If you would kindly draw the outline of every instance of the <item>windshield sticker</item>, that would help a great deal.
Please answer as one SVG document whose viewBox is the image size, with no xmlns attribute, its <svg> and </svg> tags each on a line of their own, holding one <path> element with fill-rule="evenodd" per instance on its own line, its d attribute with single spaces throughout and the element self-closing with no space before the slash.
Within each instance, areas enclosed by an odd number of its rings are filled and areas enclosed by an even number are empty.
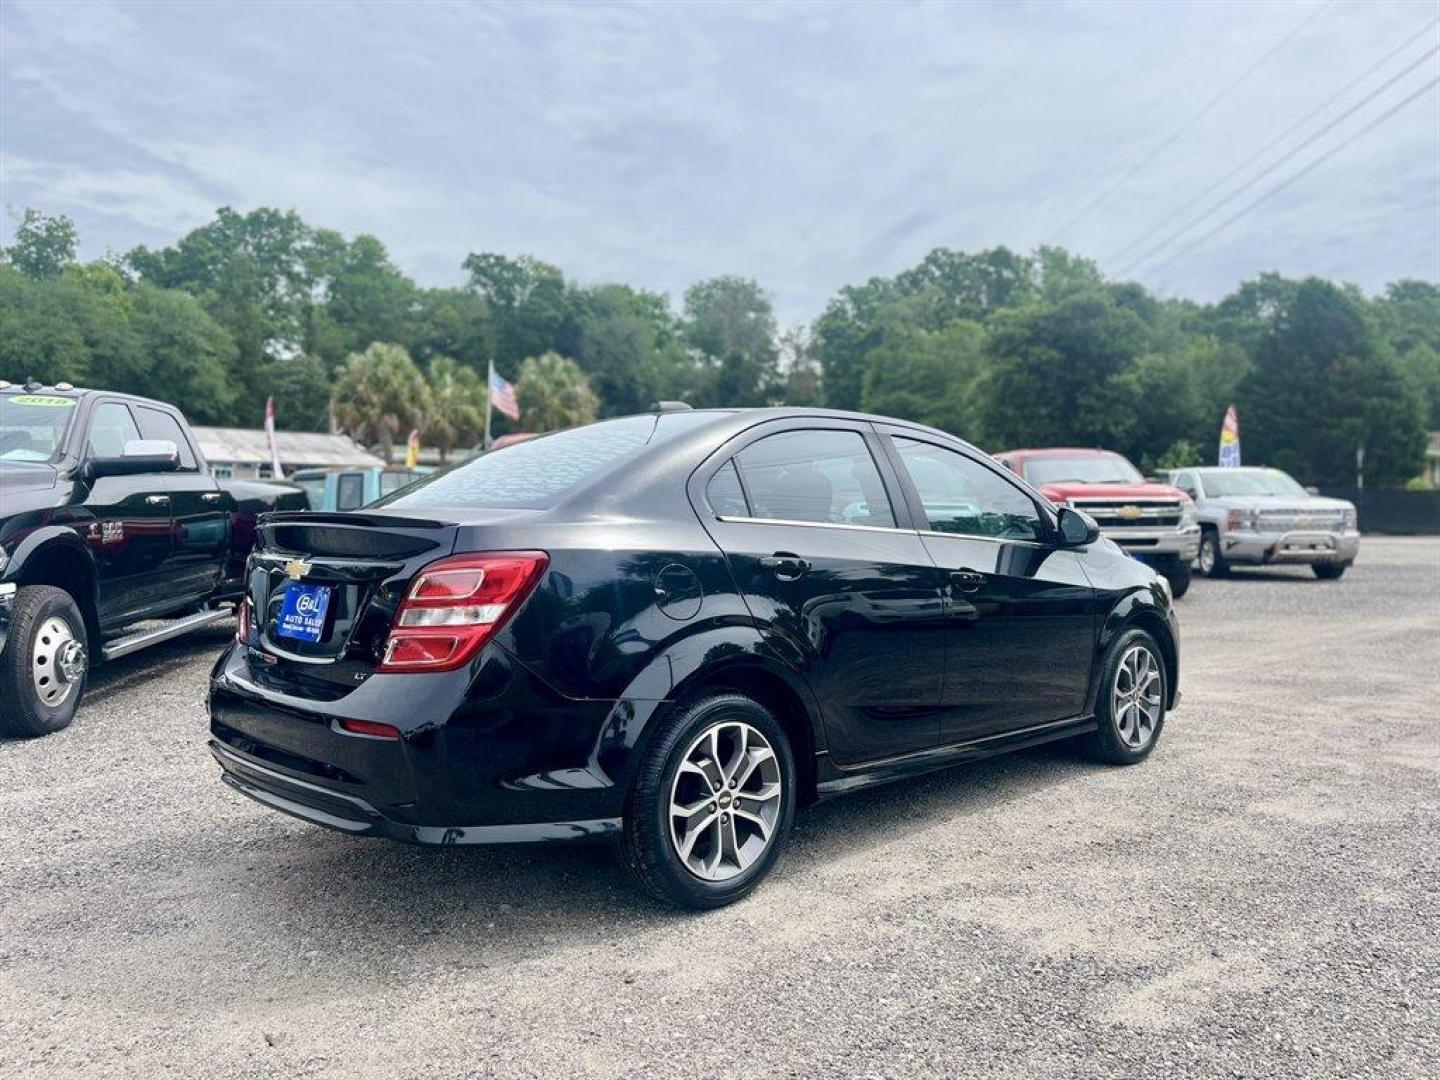
<svg viewBox="0 0 1440 1080">
<path fill-rule="evenodd" d="M 74 407 L 77 403 L 76 399 L 45 395 L 21 395 L 8 398 L 7 400 L 16 404 L 47 407 L 56 407 L 65 408 Z"/>
</svg>

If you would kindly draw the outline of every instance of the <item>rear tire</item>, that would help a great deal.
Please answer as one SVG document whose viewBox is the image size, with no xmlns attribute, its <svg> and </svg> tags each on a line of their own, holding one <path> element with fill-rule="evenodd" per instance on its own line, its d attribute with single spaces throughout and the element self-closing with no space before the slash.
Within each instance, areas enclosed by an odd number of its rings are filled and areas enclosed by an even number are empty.
<svg viewBox="0 0 1440 1080">
<path fill-rule="evenodd" d="M 717 908 L 739 900 L 755 888 L 772 867 L 784 845 L 793 820 L 796 784 L 792 751 L 780 724 L 764 706 L 740 693 L 723 692 L 705 696 L 668 715 L 654 735 L 627 800 L 620 851 L 623 864 L 642 889 L 668 904 L 698 910 Z M 693 816 L 678 812 L 694 806 Z"/>
<path fill-rule="evenodd" d="M 1347 562 L 1340 563 L 1312 563 L 1312 570 L 1316 577 L 1322 580 L 1336 580 L 1342 577 L 1351 564 Z"/>
<path fill-rule="evenodd" d="M 1207 527 L 1202 532 L 1200 548 L 1197 557 L 1197 566 L 1202 575 L 1214 578 L 1227 576 L 1231 568 L 1220 552 L 1217 530 Z"/>
<path fill-rule="evenodd" d="M 0 734 L 16 737 L 37 737 L 60 731 L 71 723 L 84 692 L 87 675 L 85 623 L 73 598 L 63 590 L 46 584 L 19 588 L 12 601 L 11 624 L 3 655 L 0 655 Z"/>
<path fill-rule="evenodd" d="M 1097 729 L 1088 739 L 1088 747 L 1093 757 L 1110 764 L 1129 765 L 1142 761 L 1152 752 L 1162 733 L 1169 698 L 1168 677 L 1161 649 L 1150 634 L 1137 628 L 1126 631 L 1112 644 L 1103 664 L 1096 709 Z"/>
</svg>

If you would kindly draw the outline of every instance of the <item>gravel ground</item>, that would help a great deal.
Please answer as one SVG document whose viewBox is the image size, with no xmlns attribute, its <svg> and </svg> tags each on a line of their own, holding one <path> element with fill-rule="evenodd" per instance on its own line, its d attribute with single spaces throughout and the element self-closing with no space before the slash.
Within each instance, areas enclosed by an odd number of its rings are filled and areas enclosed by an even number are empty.
<svg viewBox="0 0 1440 1080">
<path fill-rule="evenodd" d="M 1367 539 L 1359 565 L 1335 584 L 1294 569 L 1198 583 L 1181 603 L 1185 699 L 1145 766 L 1117 770 L 1089 764 L 1061 745 L 826 803 L 805 813 L 775 876 L 745 903 L 705 916 L 671 914 L 634 894 L 604 848 L 425 850 L 331 834 L 265 810 L 222 787 L 204 746 L 203 681 L 223 634 L 138 655 L 103 672 L 75 726 L 56 737 L 0 745 L 0 1076 L 820 1076 L 1437 1076 L 1440 1061 L 1440 541 Z"/>
</svg>

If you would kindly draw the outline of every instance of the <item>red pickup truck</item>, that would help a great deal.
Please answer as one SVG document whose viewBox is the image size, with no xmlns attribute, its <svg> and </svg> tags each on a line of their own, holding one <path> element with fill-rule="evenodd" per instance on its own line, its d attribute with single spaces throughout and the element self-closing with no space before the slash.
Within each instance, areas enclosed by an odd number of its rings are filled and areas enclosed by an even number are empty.
<svg viewBox="0 0 1440 1080">
<path fill-rule="evenodd" d="M 1147 481 L 1137 468 L 1120 454 L 1100 449 L 1052 448 L 1010 450 L 993 456 L 1030 483 L 1056 505 L 1073 507 L 1094 517 L 1103 535 L 1118 544 L 1127 554 L 1150 565 L 1168 580 L 1176 599 L 1187 591 L 1201 538 L 1194 502 L 1177 487 Z"/>
</svg>

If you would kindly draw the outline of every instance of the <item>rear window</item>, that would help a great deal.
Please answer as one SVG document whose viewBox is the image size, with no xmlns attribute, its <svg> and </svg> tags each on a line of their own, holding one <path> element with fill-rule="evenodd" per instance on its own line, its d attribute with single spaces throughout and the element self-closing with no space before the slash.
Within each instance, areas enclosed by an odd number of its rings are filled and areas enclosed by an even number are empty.
<svg viewBox="0 0 1440 1080">
<path fill-rule="evenodd" d="M 560 501 L 566 494 L 637 453 L 657 436 L 665 438 L 704 418 L 703 414 L 670 414 L 627 417 L 554 433 L 494 450 L 456 468 L 426 477 L 406 489 L 377 501 L 374 506 L 419 508 L 437 506 L 460 506 L 482 508 L 547 509 Z"/>
</svg>

